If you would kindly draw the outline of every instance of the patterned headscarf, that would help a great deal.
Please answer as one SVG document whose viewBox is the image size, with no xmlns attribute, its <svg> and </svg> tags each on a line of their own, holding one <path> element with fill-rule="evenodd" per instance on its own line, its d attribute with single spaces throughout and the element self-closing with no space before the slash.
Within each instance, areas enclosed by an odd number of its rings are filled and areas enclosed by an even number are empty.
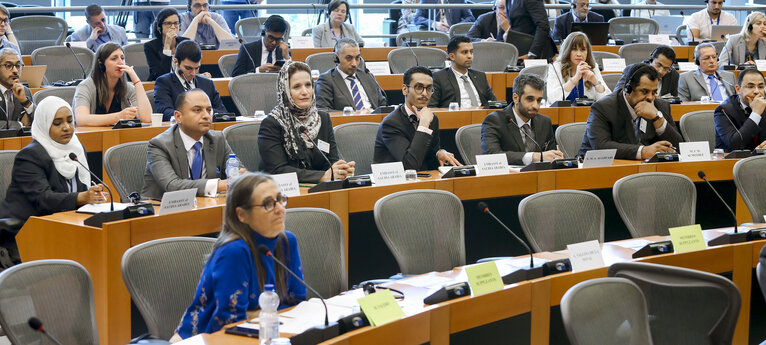
<svg viewBox="0 0 766 345">
<path fill-rule="evenodd" d="M 304 148 L 312 149 L 314 145 L 312 141 L 316 140 L 321 124 L 321 120 L 317 111 L 315 97 L 312 92 L 312 98 L 310 106 L 304 109 L 297 106 L 290 93 L 288 69 L 293 65 L 301 65 L 305 66 L 307 70 L 311 70 L 305 63 L 297 61 L 287 61 L 282 67 L 279 73 L 277 83 L 277 104 L 272 110 L 269 115 L 275 118 L 282 128 L 284 137 L 284 147 L 290 159 L 301 161 L 305 166 L 307 163 L 307 158 L 308 154 Z M 307 130 L 308 136 L 299 132 L 300 126 L 305 126 Z"/>
</svg>

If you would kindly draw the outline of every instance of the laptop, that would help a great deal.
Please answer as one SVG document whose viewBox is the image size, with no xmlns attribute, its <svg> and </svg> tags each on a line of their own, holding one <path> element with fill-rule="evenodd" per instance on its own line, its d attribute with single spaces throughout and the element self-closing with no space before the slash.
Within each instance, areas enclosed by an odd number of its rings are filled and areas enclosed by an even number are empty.
<svg viewBox="0 0 766 345">
<path fill-rule="evenodd" d="M 741 33 L 742 26 L 736 25 L 713 25 L 711 33 L 711 39 L 717 41 L 724 41 L 723 37 L 727 37 L 728 35 Z"/>
<path fill-rule="evenodd" d="M 40 88 L 47 69 L 47 65 L 27 65 L 23 67 L 20 76 L 20 82 L 27 82 L 29 88 Z"/>
<path fill-rule="evenodd" d="M 609 22 L 603 22 L 593 23 L 587 22 L 589 23 L 572 23 L 572 32 L 579 31 L 585 33 L 588 37 L 590 41 L 591 45 L 606 45 L 608 41 L 609 35 Z"/>
<path fill-rule="evenodd" d="M 675 35 L 676 31 L 679 26 L 683 25 L 684 21 L 684 16 L 653 16 L 651 19 L 655 20 L 659 25 L 659 34 Z"/>
</svg>

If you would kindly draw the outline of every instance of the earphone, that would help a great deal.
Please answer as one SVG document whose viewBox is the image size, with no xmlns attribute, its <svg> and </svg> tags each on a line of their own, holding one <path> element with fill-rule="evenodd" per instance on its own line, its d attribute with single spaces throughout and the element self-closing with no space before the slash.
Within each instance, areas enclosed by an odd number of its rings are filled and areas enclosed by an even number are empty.
<svg viewBox="0 0 766 345">
<path fill-rule="evenodd" d="M 187 7 L 187 9 L 190 13 L 191 11 L 191 6 L 192 0 L 188 0 Z"/>
<path fill-rule="evenodd" d="M 98 63 L 99 69 L 102 73 L 105 72 L 106 68 L 105 69 L 105 64 L 100 60 L 98 60 Z"/>
<path fill-rule="evenodd" d="M 650 68 L 654 68 L 649 65 L 644 63 L 640 63 L 638 64 L 637 64 L 633 71 L 625 82 L 624 91 L 629 94 L 633 91 L 631 83 L 636 74 L 642 69 L 649 67 Z"/>
</svg>

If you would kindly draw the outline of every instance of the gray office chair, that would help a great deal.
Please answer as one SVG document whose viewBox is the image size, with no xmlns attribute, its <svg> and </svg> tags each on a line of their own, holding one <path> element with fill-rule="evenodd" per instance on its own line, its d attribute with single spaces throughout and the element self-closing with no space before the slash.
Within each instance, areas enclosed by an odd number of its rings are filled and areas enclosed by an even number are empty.
<svg viewBox="0 0 766 345">
<path fill-rule="evenodd" d="M 172 337 L 181 317 L 193 299 L 205 264 L 212 251 L 216 239 L 205 237 L 175 237 L 149 241 L 130 248 L 122 256 L 121 270 L 123 279 L 133 301 L 140 312 L 147 326 L 149 333 L 158 338 L 168 340 Z"/>
<path fill-rule="evenodd" d="M 576 122 L 565 124 L 558 126 L 555 132 L 555 136 L 556 142 L 565 157 L 571 158 L 575 157 L 581 148 L 584 135 L 586 130 L 587 124 L 586 122 Z"/>
<path fill-rule="evenodd" d="M 223 129 L 223 136 L 233 152 L 248 171 L 259 171 L 260 158 L 260 154 L 258 146 L 258 137 L 261 121 L 249 121 L 232 125 Z"/>
<path fill-rule="evenodd" d="M 648 35 L 656 35 L 659 31 L 659 24 L 654 20 L 649 18 L 629 17 L 616 17 L 609 20 L 609 28 L 610 36 L 614 39 L 622 39 L 625 43 L 644 42 L 648 42 Z"/>
<path fill-rule="evenodd" d="M 301 36 L 311 36 L 313 35 L 313 31 L 312 28 L 307 28 L 309 29 L 304 29 L 301 34 Z"/>
<path fill-rule="evenodd" d="M 445 271 L 465 264 L 465 255 L 464 212 L 460 199 L 450 192 L 438 190 L 410 190 L 390 194 L 378 200 L 374 207 L 374 216 L 378 231 L 396 260 L 402 274 L 420 274 L 433 271 Z"/>
<path fill-rule="evenodd" d="M 622 73 L 602 73 L 602 77 L 607 86 L 610 90 L 614 91 L 620 78 L 622 77 Z"/>
<path fill-rule="evenodd" d="M 125 55 L 126 64 L 133 67 L 136 73 L 140 80 L 148 80 L 150 75 L 149 67 L 144 50 L 144 43 L 131 43 L 123 46 L 123 50 Z"/>
<path fill-rule="evenodd" d="M 448 33 L 449 38 L 451 38 L 457 35 L 466 35 L 472 26 L 473 24 L 472 22 L 470 23 L 460 23 L 454 24 L 449 28 Z"/>
<path fill-rule="evenodd" d="M 155 102 L 154 97 L 154 89 L 152 89 L 145 91 L 145 92 L 152 108 L 152 112 L 154 113 L 158 113 Z"/>
<path fill-rule="evenodd" d="M 31 15 L 29 16 L 17 17 L 10 20 L 10 24 L 13 29 L 13 32 L 20 46 L 22 55 L 29 55 L 35 50 L 42 47 L 57 46 L 62 44 L 67 34 L 68 28 L 67 22 L 63 18 L 51 16 L 39 15 Z M 75 62 L 75 65 L 69 67 L 77 66 Z"/>
<path fill-rule="evenodd" d="M 12 178 L 12 170 L 14 163 L 16 154 L 18 153 L 18 150 L 0 150 L 0 200 L 4 200 L 9 186 L 11 182 Z"/>
<path fill-rule="evenodd" d="M 235 24 L 235 32 L 238 39 L 242 39 L 246 42 L 251 42 L 261 38 L 260 35 L 263 27 L 263 23 L 268 19 L 264 17 L 251 17 L 249 18 L 243 18 L 238 20 Z"/>
<path fill-rule="evenodd" d="M 482 124 L 471 124 L 460 127 L 456 132 L 455 139 L 459 152 L 465 164 L 470 165 L 476 164 L 475 155 L 482 155 L 481 134 L 481 128 Z"/>
<path fill-rule="evenodd" d="M 146 171 L 147 159 L 148 141 L 138 141 L 120 144 L 109 148 L 104 152 L 104 167 L 118 194 L 121 202 L 130 202 L 128 195 L 133 192 L 141 192 L 144 182 L 144 175 Z"/>
<path fill-rule="evenodd" d="M 532 74 L 537 76 L 540 78 L 544 81 L 545 81 L 547 77 L 548 65 L 539 65 L 537 66 L 532 66 L 523 68 L 519 73 L 519 75 L 524 74 Z"/>
<path fill-rule="evenodd" d="M 639 287 L 628 279 L 618 278 L 597 278 L 578 283 L 570 288 L 561 299 L 561 311 L 563 322 L 571 345 L 602 344 L 620 345 L 625 344 L 648 345 L 652 344 L 646 301 Z"/>
<path fill-rule="evenodd" d="M 609 59 L 616 58 L 620 58 L 619 54 L 615 54 L 610 52 L 596 51 L 592 51 L 592 54 L 595 61 L 603 70 L 604 63 L 603 65 L 603 59 L 605 58 Z"/>
<path fill-rule="evenodd" d="M 447 33 L 436 31 L 411 31 L 398 34 L 396 38 L 397 46 L 404 46 L 411 43 L 414 48 L 415 45 L 419 45 L 420 41 L 426 40 L 430 40 L 435 41 L 437 46 L 446 46 L 450 38 L 450 37 Z"/>
<path fill-rule="evenodd" d="M 685 268 L 638 262 L 613 263 L 608 270 L 608 276 L 630 279 L 641 289 L 647 302 L 652 337 L 654 345 L 731 344 L 741 305 L 741 297 L 737 286 L 728 279 L 719 275 Z"/>
<path fill-rule="evenodd" d="M 331 211 L 318 208 L 291 208 L 286 211 L 285 220 L 285 228 L 295 234 L 298 240 L 300 256 L 303 269 L 304 280 L 325 298 L 337 295 L 348 289 L 348 282 L 346 272 L 345 256 L 344 231 L 343 225 L 339 217 Z M 307 290 L 308 298 L 317 297 L 311 292 Z"/>
<path fill-rule="evenodd" d="M 334 127 L 334 134 L 337 147 L 339 152 L 346 161 L 355 161 L 355 175 L 370 174 L 376 136 L 380 124 L 375 122 L 353 122 L 339 125 Z"/>
<path fill-rule="evenodd" d="M 31 53 L 31 61 L 33 65 L 48 65 L 45 74 L 45 78 L 48 84 L 60 81 L 69 81 L 75 79 L 83 79 L 83 73 L 77 61 L 70 50 L 64 46 L 49 46 L 36 49 Z M 95 57 L 93 52 L 86 48 L 73 46 L 72 48 L 85 69 L 88 76 L 90 74 Z"/>
<path fill-rule="evenodd" d="M 566 245 L 592 240 L 604 241 L 604 229 L 605 213 L 603 204 L 597 196 L 587 191 L 569 190 L 552 190 L 533 194 L 521 200 L 518 210 L 519 221 L 532 249 L 537 252 L 546 251 L 556 251 L 566 249 Z"/>
<path fill-rule="evenodd" d="M 687 45 L 686 40 L 688 36 L 686 31 L 687 31 L 687 24 L 683 24 L 677 27 L 675 36 L 680 45 Z"/>
<path fill-rule="evenodd" d="M 515 66 L 519 55 L 516 47 L 508 43 L 500 42 L 474 42 L 473 45 L 474 51 L 472 67 L 477 70 L 485 72 L 504 72 L 506 67 L 511 64 Z"/>
<path fill-rule="evenodd" d="M 28 324 L 28 318 L 35 316 L 42 321 L 47 332 L 55 336 L 63 344 L 74 344 L 95 345 L 99 343 L 96 320 L 93 285 L 90 275 L 84 267 L 76 262 L 68 260 L 40 260 L 27 262 L 8 268 L 0 273 L 0 325 L 5 332 L 11 344 L 41 344 L 50 343 L 44 335 L 32 329 Z"/>
<path fill-rule="evenodd" d="M 322 52 L 318 53 L 312 54 L 306 57 L 305 62 L 310 68 L 312 70 L 318 70 L 320 74 L 325 72 L 335 67 L 336 67 L 335 58 L 334 52 Z"/>
<path fill-rule="evenodd" d="M 48 87 L 41 89 L 35 93 L 34 92 L 33 99 L 36 105 L 41 101 L 47 97 L 51 96 L 55 96 L 60 98 L 72 105 L 76 88 L 76 86 L 63 86 L 59 87 Z"/>
<path fill-rule="evenodd" d="M 716 42 L 711 42 L 711 43 L 714 47 L 718 56 L 720 56 L 720 55 L 722 51 L 725 46 L 726 42 L 724 41 L 718 41 Z M 693 57 L 692 58 L 693 60 Z"/>
<path fill-rule="evenodd" d="M 388 54 L 387 58 L 392 74 L 402 74 L 409 68 L 416 65 L 436 67 L 443 67 L 448 57 L 446 52 L 440 49 L 427 47 L 405 47 L 391 50 Z M 416 55 L 417 57 L 413 56 L 413 50 Z"/>
<path fill-rule="evenodd" d="M 620 47 L 618 52 L 619 56 L 625 59 L 626 65 L 628 65 L 644 61 L 651 53 L 655 49 L 659 46 L 659 44 L 651 43 L 635 43 L 631 44 L 627 44 Z M 628 19 L 640 19 L 638 18 L 625 18 Z"/>
<path fill-rule="evenodd" d="M 747 206 L 754 223 L 760 223 L 764 222 L 763 216 L 766 215 L 766 198 L 762 197 L 766 194 L 766 177 L 763 173 L 766 169 L 766 156 L 756 156 L 743 159 L 735 163 L 733 170 L 733 176 L 735 184 L 743 200 Z"/>
<path fill-rule="evenodd" d="M 252 116 L 256 110 L 263 110 L 267 115 L 277 104 L 277 89 L 276 85 L 278 76 L 278 73 L 253 73 L 238 76 L 231 79 L 228 86 L 231 97 L 236 106 L 240 116 Z M 258 90 L 258 92 L 253 92 L 253 90 Z"/>
<path fill-rule="evenodd" d="M 696 189 L 694 183 L 686 176 L 674 173 L 656 172 L 648 172 L 630 175 L 622 178 L 615 182 L 613 189 L 613 197 L 616 208 L 631 234 L 635 238 L 657 235 L 665 236 L 669 234 L 668 229 L 672 227 L 683 226 L 695 224 L 696 204 Z"/>
<path fill-rule="evenodd" d="M 218 65 L 223 77 L 231 77 L 234 69 L 235 64 L 238 54 L 227 54 L 221 56 L 218 61 Z"/>
<path fill-rule="evenodd" d="M 687 141 L 707 141 L 711 152 L 715 149 L 716 141 L 714 114 L 714 110 L 703 110 L 699 111 L 694 111 L 683 115 L 680 120 L 680 127 L 681 133 L 686 140 Z"/>
</svg>

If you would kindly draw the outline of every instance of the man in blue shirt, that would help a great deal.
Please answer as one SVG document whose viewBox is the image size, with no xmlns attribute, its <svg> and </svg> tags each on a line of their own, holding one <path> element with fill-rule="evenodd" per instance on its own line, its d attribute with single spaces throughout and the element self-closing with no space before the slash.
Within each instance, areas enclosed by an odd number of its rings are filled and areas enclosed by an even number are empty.
<svg viewBox="0 0 766 345">
<path fill-rule="evenodd" d="M 201 45 L 214 45 L 217 50 L 221 40 L 234 39 L 224 18 L 219 14 L 210 12 L 208 0 L 188 0 L 187 8 L 188 12 L 181 14 L 179 31 L 183 36 L 195 41 Z"/>
<path fill-rule="evenodd" d="M 109 42 L 114 42 L 122 46 L 128 44 L 127 36 L 124 28 L 119 26 L 106 24 L 106 19 L 102 7 L 95 4 L 87 6 L 85 12 L 87 25 L 74 32 L 71 37 L 71 41 L 85 41 L 89 49 L 95 52 L 100 45 Z"/>
</svg>

